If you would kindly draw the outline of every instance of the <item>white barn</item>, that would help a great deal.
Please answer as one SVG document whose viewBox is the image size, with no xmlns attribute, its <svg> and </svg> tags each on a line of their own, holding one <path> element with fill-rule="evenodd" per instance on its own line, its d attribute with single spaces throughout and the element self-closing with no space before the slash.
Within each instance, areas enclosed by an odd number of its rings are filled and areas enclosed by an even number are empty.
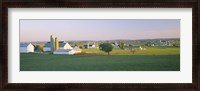
<svg viewBox="0 0 200 91">
<path fill-rule="evenodd" d="M 59 41 L 59 49 L 65 49 L 65 50 L 69 49 L 73 49 L 68 43 L 63 41 Z M 51 51 L 51 43 L 49 42 L 47 42 L 44 47 L 43 50 L 44 51 Z"/>
<path fill-rule="evenodd" d="M 75 54 L 75 51 L 71 49 L 63 50 L 65 49 L 58 49 L 60 50 L 56 50 L 52 53 L 55 54 L 64 54 L 71 55 Z"/>
<path fill-rule="evenodd" d="M 82 51 L 79 47 L 74 47 L 73 49 L 76 54 L 79 53 L 83 52 Z"/>
<path fill-rule="evenodd" d="M 68 44 L 70 43 L 60 42 L 59 43 L 59 49 L 66 49 L 64 50 L 69 49 L 74 49 Z"/>
<path fill-rule="evenodd" d="M 20 43 L 20 53 L 27 53 L 34 52 L 34 46 L 30 43 Z"/>
</svg>

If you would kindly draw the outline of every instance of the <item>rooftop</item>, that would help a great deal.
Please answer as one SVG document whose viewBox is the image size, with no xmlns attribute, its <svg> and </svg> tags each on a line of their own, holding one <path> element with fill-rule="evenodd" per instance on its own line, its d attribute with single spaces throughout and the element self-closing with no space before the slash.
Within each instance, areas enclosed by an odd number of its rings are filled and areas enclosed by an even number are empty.
<svg viewBox="0 0 200 91">
<path fill-rule="evenodd" d="M 20 47 L 26 47 L 30 44 L 32 43 L 20 43 Z"/>
</svg>

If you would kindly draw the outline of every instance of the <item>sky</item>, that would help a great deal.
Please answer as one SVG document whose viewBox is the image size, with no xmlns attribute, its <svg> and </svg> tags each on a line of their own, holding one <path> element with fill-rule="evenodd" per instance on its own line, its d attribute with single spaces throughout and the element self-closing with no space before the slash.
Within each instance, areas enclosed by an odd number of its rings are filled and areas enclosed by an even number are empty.
<svg viewBox="0 0 200 91">
<path fill-rule="evenodd" d="M 58 37 L 59 40 L 71 41 L 74 40 L 96 40 L 94 41 L 103 40 L 107 40 L 124 39 L 133 40 L 142 39 L 146 39 L 167 38 L 180 38 L 180 20 L 178 19 L 108 19 L 104 20 L 100 19 L 75 20 L 71 19 L 61 20 L 39 20 L 36 19 L 32 20 L 20 20 L 20 42 L 28 42 L 49 41 L 50 39 L 50 35 L 54 35 L 54 37 Z"/>
</svg>

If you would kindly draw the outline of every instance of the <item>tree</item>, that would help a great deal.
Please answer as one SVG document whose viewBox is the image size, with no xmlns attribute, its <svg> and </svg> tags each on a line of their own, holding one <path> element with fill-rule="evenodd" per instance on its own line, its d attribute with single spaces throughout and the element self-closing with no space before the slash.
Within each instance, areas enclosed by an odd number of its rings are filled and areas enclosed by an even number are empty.
<svg viewBox="0 0 200 91">
<path fill-rule="evenodd" d="M 125 43 L 124 42 L 120 42 L 119 45 L 120 48 L 123 49 L 124 49 Z"/>
<path fill-rule="evenodd" d="M 129 46 L 133 46 L 133 44 L 129 44 Z"/>
<path fill-rule="evenodd" d="M 43 50 L 44 44 L 33 44 L 34 46 L 34 51 L 39 52 L 43 52 Z"/>
<path fill-rule="evenodd" d="M 130 49 L 130 52 L 133 54 L 135 54 L 136 50 L 134 49 Z"/>
<path fill-rule="evenodd" d="M 108 53 L 108 55 L 109 55 L 113 48 L 112 44 L 107 42 L 108 43 L 103 43 L 99 45 L 100 50 L 101 50 Z"/>
</svg>

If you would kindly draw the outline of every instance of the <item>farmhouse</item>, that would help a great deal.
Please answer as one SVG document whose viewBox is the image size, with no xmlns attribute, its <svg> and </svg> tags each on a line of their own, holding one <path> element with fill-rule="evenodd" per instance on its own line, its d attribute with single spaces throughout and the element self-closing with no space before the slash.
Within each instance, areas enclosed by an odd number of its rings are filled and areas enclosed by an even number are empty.
<svg viewBox="0 0 200 91">
<path fill-rule="evenodd" d="M 34 46 L 30 43 L 20 43 L 20 53 L 25 53 L 34 52 Z"/>
<path fill-rule="evenodd" d="M 63 41 L 59 41 L 59 49 L 73 49 L 67 42 Z M 51 42 L 47 42 L 44 47 L 43 50 L 44 51 L 51 51 Z"/>
<path fill-rule="evenodd" d="M 95 42 L 93 43 L 88 43 L 84 44 L 84 48 L 98 48 L 95 46 Z"/>
<path fill-rule="evenodd" d="M 124 46 L 124 49 L 127 50 L 141 50 L 144 49 L 140 46 Z"/>
<path fill-rule="evenodd" d="M 113 48 L 115 49 L 119 49 L 119 46 L 117 42 L 113 42 L 115 43 L 112 43 Z"/>
<path fill-rule="evenodd" d="M 52 53 L 55 54 L 66 54 L 71 55 L 75 54 L 75 51 L 71 49 L 65 49 L 67 50 L 63 49 L 60 49 L 56 50 Z"/>
</svg>

